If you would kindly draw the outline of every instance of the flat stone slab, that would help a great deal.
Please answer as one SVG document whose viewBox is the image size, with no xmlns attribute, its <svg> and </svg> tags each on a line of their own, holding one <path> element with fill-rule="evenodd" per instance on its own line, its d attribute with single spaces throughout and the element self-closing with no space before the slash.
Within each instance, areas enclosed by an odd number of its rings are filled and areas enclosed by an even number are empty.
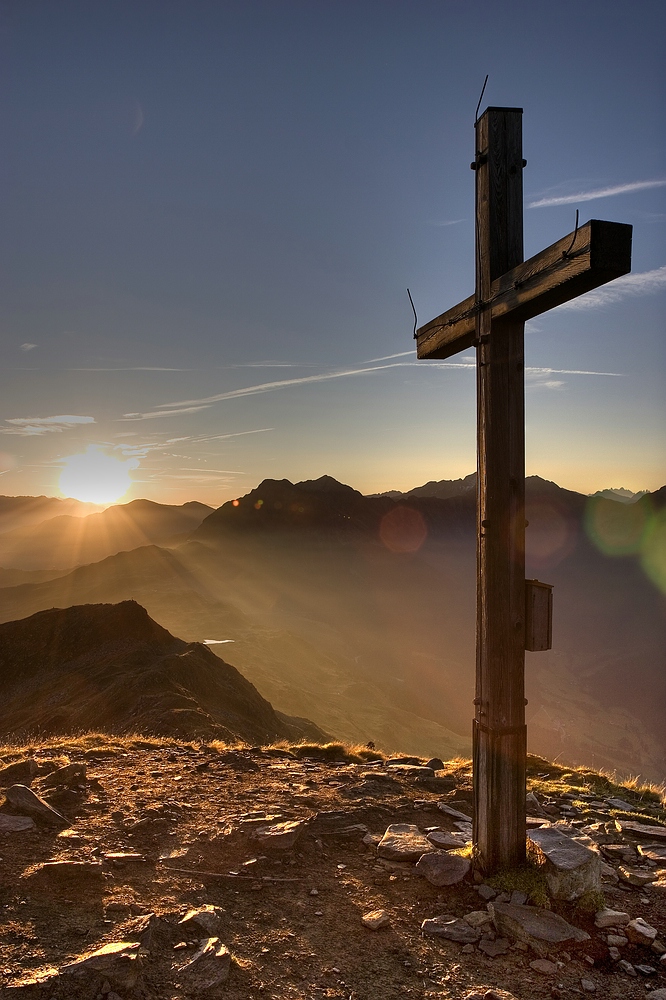
<svg viewBox="0 0 666 1000">
<path fill-rule="evenodd" d="M 649 884 L 657 880 L 658 876 L 657 871 L 647 871 L 628 867 L 624 865 L 620 865 L 617 870 L 621 881 L 637 887 L 641 887 Z"/>
<path fill-rule="evenodd" d="M 607 798 L 605 801 L 607 805 L 616 810 L 627 812 L 634 812 L 638 811 L 638 806 L 628 802 L 619 798 Z"/>
<path fill-rule="evenodd" d="M 60 974 L 80 975 L 89 972 L 96 973 L 111 981 L 115 985 L 131 989 L 136 983 L 140 968 L 139 955 L 140 943 L 123 941 L 111 943 L 60 968 Z"/>
<path fill-rule="evenodd" d="M 510 943 L 508 939 L 504 938 L 497 938 L 493 940 L 489 938 L 480 940 L 478 945 L 479 949 L 485 953 L 489 957 L 494 958 L 509 952 L 510 948 Z"/>
<path fill-rule="evenodd" d="M 388 826 L 383 837 L 378 846 L 377 851 L 379 856 L 388 860 L 401 861 L 418 861 L 422 855 L 434 851 L 433 846 L 415 824 L 393 824 Z"/>
<path fill-rule="evenodd" d="M 648 844 L 646 845 L 638 844 L 638 853 L 647 859 L 659 863 L 666 863 L 666 844 L 662 845 L 658 844 Z"/>
<path fill-rule="evenodd" d="M 528 838 L 545 860 L 544 871 L 552 898 L 567 901 L 574 901 L 588 892 L 600 891 L 601 857 L 593 842 L 586 837 L 587 844 L 566 834 L 552 826 L 529 831 Z"/>
<path fill-rule="evenodd" d="M 27 816 L 12 815 L 0 813 L 0 833 L 22 832 L 36 828 L 36 824 L 32 818 Z"/>
<path fill-rule="evenodd" d="M 616 826 L 620 831 L 632 833 L 641 836 L 651 837 L 666 840 L 666 827 L 662 826 L 641 823 L 632 821 L 616 820 Z"/>
<path fill-rule="evenodd" d="M 595 926 L 601 929 L 611 927 L 619 927 L 627 925 L 631 919 L 629 914 L 623 911 L 619 911 L 609 908 L 603 908 L 595 913 Z"/>
<path fill-rule="evenodd" d="M 13 809 L 24 815 L 28 815 L 36 821 L 52 826 L 66 827 L 70 825 L 62 814 L 49 805 L 46 801 L 25 785 L 15 784 L 6 789 L 5 793 L 7 801 Z"/>
<path fill-rule="evenodd" d="M 21 877 L 30 883 L 31 889 L 39 889 L 43 891 L 61 891 L 65 889 L 74 893 L 86 888 L 102 890 L 104 882 L 103 867 L 101 862 L 79 861 L 66 860 L 46 862 L 25 873 Z"/>
<path fill-rule="evenodd" d="M 464 944 L 473 944 L 480 940 L 481 934 L 477 929 L 471 927 L 465 920 L 444 915 L 424 920 L 421 926 L 422 933 L 429 936 L 436 936 Z"/>
<path fill-rule="evenodd" d="M 461 882 L 470 870 L 471 864 L 469 859 L 444 851 L 436 851 L 421 856 L 416 866 L 416 871 L 432 884 L 439 887 L 453 885 Z"/>
<path fill-rule="evenodd" d="M 266 826 L 261 826 L 255 829 L 252 834 L 252 839 L 258 842 L 265 849 L 287 850 L 292 849 L 307 828 L 308 822 L 301 820 L 293 820 Z"/>
<path fill-rule="evenodd" d="M 439 810 L 455 819 L 470 823 L 472 822 L 472 817 L 465 813 L 450 806 L 445 801 L 438 801 L 437 806 Z"/>
<path fill-rule="evenodd" d="M 496 902 L 492 902 L 487 904 L 495 927 L 499 935 L 528 944 L 540 957 L 545 957 L 548 951 L 548 946 L 566 941 L 582 941 L 589 940 L 589 934 L 581 929 L 574 926 L 553 912 L 539 907 Z"/>
<path fill-rule="evenodd" d="M 430 832 L 426 835 L 428 840 L 434 846 L 439 849 L 458 849 L 465 846 L 468 841 L 464 834 L 460 831 L 452 832 L 446 832 L 438 830 Z"/>
</svg>

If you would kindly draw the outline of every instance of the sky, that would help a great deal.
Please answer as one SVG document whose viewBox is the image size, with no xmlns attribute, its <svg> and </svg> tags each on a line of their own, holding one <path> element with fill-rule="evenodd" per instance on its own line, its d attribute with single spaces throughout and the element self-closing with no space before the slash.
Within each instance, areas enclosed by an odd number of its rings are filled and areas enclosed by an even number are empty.
<svg viewBox="0 0 666 1000">
<path fill-rule="evenodd" d="M 132 485 L 123 500 L 141 497 L 174 504 L 197 498 L 216 507 L 268 478 L 311 479 L 327 473 L 367 494 L 464 476 L 476 468 L 474 352 L 441 363 L 415 360 L 409 286 L 421 325 L 472 293 L 474 280 L 474 113 L 486 73 L 489 77 L 482 105 L 523 107 L 525 256 L 530 256 L 573 230 L 575 215 L 633 224 L 633 273 L 526 324 L 526 471 L 587 494 L 608 487 L 655 490 L 666 482 L 666 164 L 664 130 L 666 6 L 653 0 L 459 3 L 452 0 L 158 0 L 4 0 L 0 5 L 2 188 L 0 493 L 61 495 L 60 477 L 73 463 L 94 479 L 102 456 L 117 458 Z"/>
</svg>

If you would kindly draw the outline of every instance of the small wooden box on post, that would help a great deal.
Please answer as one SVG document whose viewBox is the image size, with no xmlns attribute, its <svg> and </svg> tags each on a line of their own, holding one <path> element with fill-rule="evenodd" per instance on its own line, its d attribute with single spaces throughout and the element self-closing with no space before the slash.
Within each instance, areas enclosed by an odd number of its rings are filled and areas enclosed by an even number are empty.
<svg viewBox="0 0 666 1000">
<path fill-rule="evenodd" d="M 550 649 L 552 589 L 533 580 L 525 589 L 524 321 L 631 270 L 631 226 L 593 220 L 523 263 L 522 108 L 488 108 L 475 123 L 476 229 L 476 293 L 416 331 L 418 359 L 442 359 L 474 346 L 477 350 L 477 640 L 475 717 L 473 725 L 474 812 L 473 833 L 478 865 L 486 872 L 520 863 L 525 857 L 526 732 L 524 686 L 524 649 Z M 547 590 L 547 621 L 543 617 L 544 586 Z"/>
</svg>

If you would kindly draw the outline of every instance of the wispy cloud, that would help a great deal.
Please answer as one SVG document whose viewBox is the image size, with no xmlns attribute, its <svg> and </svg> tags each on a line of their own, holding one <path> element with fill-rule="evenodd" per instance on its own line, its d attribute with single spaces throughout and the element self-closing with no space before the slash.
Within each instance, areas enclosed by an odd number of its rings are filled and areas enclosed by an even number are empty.
<svg viewBox="0 0 666 1000">
<path fill-rule="evenodd" d="M 433 220 L 429 221 L 428 225 L 436 227 L 447 227 L 455 225 L 465 221 L 464 217 L 459 219 L 441 221 Z"/>
<path fill-rule="evenodd" d="M 412 348 L 411 350 L 371 359 L 365 362 L 361 362 L 364 364 L 371 364 L 382 361 L 395 359 L 396 358 L 410 356 L 415 356 L 415 348 Z"/>
<path fill-rule="evenodd" d="M 195 438 L 192 442 L 193 444 L 206 443 L 215 440 L 223 440 L 236 437 L 264 433 L 269 432 L 274 430 L 274 428 L 260 428 L 262 429 L 245 430 L 247 431 L 229 433 Z"/>
<path fill-rule="evenodd" d="M 21 351 L 28 352 L 35 349 L 38 345 L 31 343 L 23 343 L 20 347 Z"/>
<path fill-rule="evenodd" d="M 204 409 L 207 409 L 209 404 L 186 406 L 179 406 L 176 404 L 174 409 L 164 409 L 157 412 L 133 413 L 126 413 L 119 419 L 127 421 L 154 419 L 161 417 L 181 415 L 197 412 Z"/>
<path fill-rule="evenodd" d="M 666 287 L 666 265 L 649 271 L 630 274 L 616 279 L 608 284 L 589 292 L 558 307 L 559 309 L 583 310 L 616 303 L 627 297 L 641 295 L 656 292 Z"/>
<path fill-rule="evenodd" d="M 224 400 L 238 398 L 275 391 L 292 386 L 319 383 L 359 375 L 363 375 L 382 370 L 403 366 L 405 362 L 392 364 L 342 370 L 258 384 L 220 393 L 199 399 L 195 399 L 163 404 L 158 407 L 163 412 L 178 412 L 166 408 L 175 407 L 207 406 Z"/>
<path fill-rule="evenodd" d="M 12 426 L 0 428 L 0 433 L 8 435 L 33 436 L 38 436 L 48 433 L 56 433 L 71 429 L 80 425 L 96 423 L 92 416 L 67 415 L 58 415 L 45 417 L 9 418 L 4 422 Z"/>
<path fill-rule="evenodd" d="M 621 195 L 666 186 L 666 179 L 657 179 L 646 181 L 640 181 L 583 191 L 568 195 L 545 197 L 529 203 L 528 208 L 548 207 L 572 204 Z"/>
</svg>

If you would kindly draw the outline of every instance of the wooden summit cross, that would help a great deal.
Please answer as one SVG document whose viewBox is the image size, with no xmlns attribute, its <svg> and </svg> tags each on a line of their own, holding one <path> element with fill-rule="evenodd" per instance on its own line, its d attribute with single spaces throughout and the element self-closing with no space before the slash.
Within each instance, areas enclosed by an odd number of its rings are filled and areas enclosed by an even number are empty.
<svg viewBox="0 0 666 1000">
<path fill-rule="evenodd" d="M 518 863 L 525 858 L 526 733 L 524 687 L 524 653 L 526 646 L 524 395 L 524 321 L 630 271 L 632 226 L 593 219 L 529 260 L 523 263 L 522 126 L 522 109 L 489 107 L 475 123 L 476 219 L 476 293 L 419 329 L 416 334 L 418 359 L 444 359 L 475 345 L 477 354 L 477 644 L 475 715 L 473 726 L 474 810 L 474 842 L 480 867 L 487 872 Z M 545 643 L 528 648 L 549 648 Z"/>
</svg>

